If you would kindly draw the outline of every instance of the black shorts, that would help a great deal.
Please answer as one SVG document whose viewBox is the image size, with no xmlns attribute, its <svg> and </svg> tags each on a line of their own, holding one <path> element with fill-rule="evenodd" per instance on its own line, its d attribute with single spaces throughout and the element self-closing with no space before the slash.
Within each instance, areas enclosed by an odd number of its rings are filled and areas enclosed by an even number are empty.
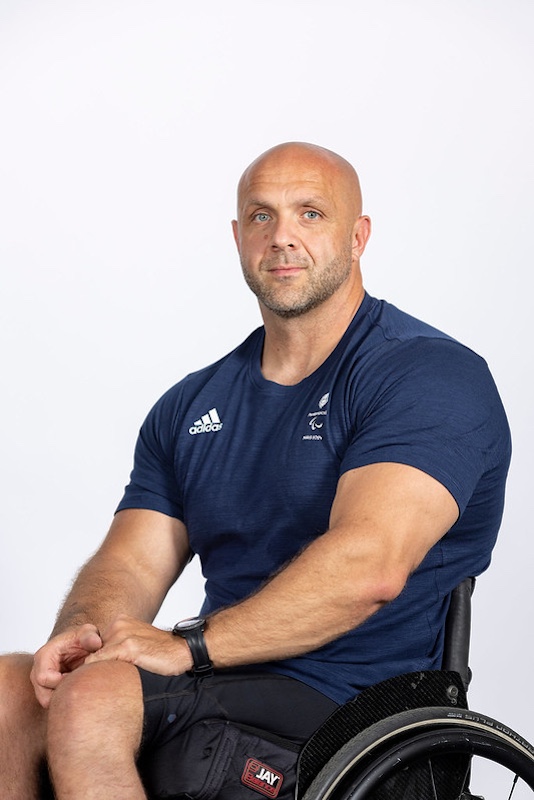
<svg viewBox="0 0 534 800">
<path fill-rule="evenodd" d="M 139 768 L 150 798 L 177 795 L 185 789 L 194 797 L 196 791 L 203 797 L 211 797 L 205 787 L 223 778 L 217 766 L 217 753 L 223 754 L 222 769 L 233 763 L 235 785 L 228 796 L 241 798 L 245 783 L 258 780 L 257 775 L 248 775 L 247 770 L 260 763 L 258 774 L 266 774 L 274 780 L 277 773 L 284 782 L 282 798 L 294 783 L 295 764 L 299 748 L 338 706 L 323 694 L 295 679 L 274 673 L 257 673 L 242 671 L 224 671 L 207 678 L 196 679 L 188 674 L 168 677 L 156 675 L 140 669 L 144 701 L 144 722 Z M 185 772 L 196 782 L 193 787 L 176 782 L 183 778 Z M 263 747 L 263 738 L 270 740 L 267 749 Z M 199 776 L 192 774 L 197 769 L 206 773 Z M 230 774 L 224 778 L 225 782 L 232 779 Z M 257 789 L 250 794 L 258 797 Z M 287 761 L 283 750 L 287 747 Z"/>
<path fill-rule="evenodd" d="M 167 677 L 158 675 L 139 669 L 143 688 L 144 706 L 144 723 L 142 749 L 159 747 L 199 720 L 217 718 L 256 727 L 300 744 L 304 743 L 331 713 L 338 707 L 336 703 L 318 691 L 295 679 L 275 673 L 252 673 L 228 671 L 218 673 L 208 678 L 196 679 L 188 674 Z"/>
</svg>

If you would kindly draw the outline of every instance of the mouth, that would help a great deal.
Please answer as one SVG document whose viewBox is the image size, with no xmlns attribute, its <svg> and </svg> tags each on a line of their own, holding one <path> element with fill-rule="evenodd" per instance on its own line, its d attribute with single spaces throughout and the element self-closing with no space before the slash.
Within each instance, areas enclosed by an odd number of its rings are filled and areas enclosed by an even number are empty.
<svg viewBox="0 0 534 800">
<path fill-rule="evenodd" d="M 284 264 L 282 265 L 276 265 L 268 268 L 267 270 L 269 273 L 279 277 L 287 277 L 301 273 L 306 267 L 290 264 Z"/>
</svg>

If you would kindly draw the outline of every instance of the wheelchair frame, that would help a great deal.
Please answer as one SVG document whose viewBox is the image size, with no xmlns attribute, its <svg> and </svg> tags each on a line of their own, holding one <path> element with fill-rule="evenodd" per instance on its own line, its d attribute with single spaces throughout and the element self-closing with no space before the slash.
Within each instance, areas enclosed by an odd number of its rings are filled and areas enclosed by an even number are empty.
<svg viewBox="0 0 534 800">
<path fill-rule="evenodd" d="M 401 675 L 366 689 L 353 700 L 338 709 L 319 729 L 304 746 L 299 758 L 296 794 L 297 800 L 466 800 L 480 796 L 471 794 L 469 786 L 473 757 L 480 756 L 505 768 L 511 775 L 510 793 L 502 796 L 510 800 L 520 779 L 526 790 L 534 791 L 534 747 L 508 727 L 489 717 L 467 710 L 467 690 L 472 676 L 468 664 L 471 626 L 471 599 L 475 584 L 475 578 L 467 578 L 453 591 L 445 626 L 444 656 L 441 670 Z"/>
</svg>

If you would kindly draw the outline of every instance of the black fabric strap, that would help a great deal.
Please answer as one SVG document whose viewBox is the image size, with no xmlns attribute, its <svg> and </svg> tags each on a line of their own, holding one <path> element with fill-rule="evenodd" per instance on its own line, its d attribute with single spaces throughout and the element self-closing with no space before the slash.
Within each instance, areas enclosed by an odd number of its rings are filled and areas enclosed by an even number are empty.
<svg viewBox="0 0 534 800">
<path fill-rule="evenodd" d="M 208 676 L 213 674 L 213 668 L 212 663 L 209 657 L 202 629 L 198 628 L 196 629 L 182 632 L 181 634 L 186 641 L 190 649 L 193 659 L 194 666 L 193 673 L 196 677 Z"/>
</svg>

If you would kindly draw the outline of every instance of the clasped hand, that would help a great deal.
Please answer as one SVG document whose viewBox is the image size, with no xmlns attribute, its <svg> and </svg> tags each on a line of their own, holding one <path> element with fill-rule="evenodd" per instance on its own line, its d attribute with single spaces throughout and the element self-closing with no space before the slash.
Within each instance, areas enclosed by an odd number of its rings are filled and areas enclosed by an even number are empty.
<svg viewBox="0 0 534 800">
<path fill-rule="evenodd" d="M 52 694 L 66 674 L 85 664 L 92 664 L 108 660 L 121 660 L 160 675 L 179 675 L 191 668 L 192 660 L 188 646 L 183 640 L 173 636 L 170 632 L 159 629 L 143 621 L 122 614 L 116 617 L 101 633 L 93 624 L 85 624 L 77 628 L 66 631 L 54 637 L 36 653 L 31 678 L 38 701 L 45 709 L 49 706 Z"/>
</svg>

